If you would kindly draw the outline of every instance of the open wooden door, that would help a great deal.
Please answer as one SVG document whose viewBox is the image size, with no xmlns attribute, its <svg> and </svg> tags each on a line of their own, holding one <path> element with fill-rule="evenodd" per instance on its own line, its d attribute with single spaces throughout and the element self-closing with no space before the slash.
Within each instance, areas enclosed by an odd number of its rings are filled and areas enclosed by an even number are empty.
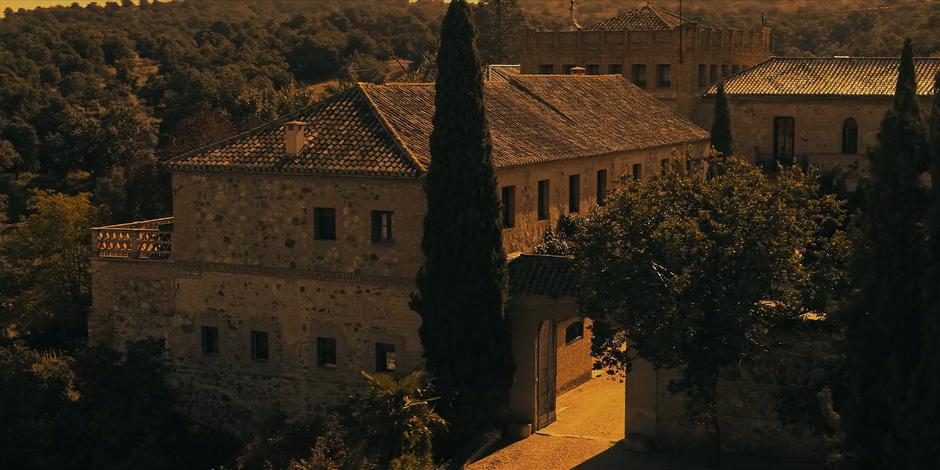
<svg viewBox="0 0 940 470">
<path fill-rule="evenodd" d="M 537 411 L 536 430 L 542 429 L 556 420 L 556 326 L 554 321 L 542 321 L 539 325 L 537 344 L 537 398 L 536 403 Z"/>
</svg>

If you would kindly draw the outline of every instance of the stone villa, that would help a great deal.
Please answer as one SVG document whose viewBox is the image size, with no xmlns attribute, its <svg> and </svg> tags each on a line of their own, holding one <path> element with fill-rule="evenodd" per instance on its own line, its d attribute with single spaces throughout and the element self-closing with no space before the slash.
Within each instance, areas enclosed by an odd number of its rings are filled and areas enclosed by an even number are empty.
<svg viewBox="0 0 940 470">
<path fill-rule="evenodd" d="M 761 165 L 774 165 L 778 163 L 797 163 L 824 168 L 840 166 L 857 172 L 856 176 L 864 176 L 867 165 L 865 154 L 875 143 L 881 121 L 892 104 L 898 75 L 899 58 L 843 57 L 812 58 L 800 57 L 773 57 L 729 78 L 725 85 L 732 121 L 735 153 Z M 940 58 L 915 58 L 918 103 L 922 112 L 929 112 L 934 77 L 940 70 Z M 706 95 L 707 108 L 713 107 L 715 88 Z"/>
<path fill-rule="evenodd" d="M 770 57 L 771 28 L 762 26 L 752 31 L 722 30 L 703 25 L 650 5 L 624 12 L 617 16 L 583 28 L 578 24 L 575 14 L 575 2 L 573 2 L 569 31 L 543 31 L 531 29 L 525 31 L 520 47 L 521 71 L 528 74 L 568 74 L 573 67 L 583 67 L 588 75 L 618 73 L 701 126 L 701 116 L 710 121 L 710 109 L 701 109 L 700 97 L 715 83 Z"/>
<path fill-rule="evenodd" d="M 422 182 L 430 161 L 429 140 L 434 104 L 434 84 L 357 85 L 325 99 L 309 109 L 171 160 L 173 217 L 93 229 L 93 312 L 89 320 L 90 341 L 120 349 L 129 341 L 150 337 L 164 340 L 173 383 L 184 395 L 191 415 L 247 433 L 274 416 L 296 419 L 318 413 L 364 383 L 359 371 L 405 372 L 422 368 L 422 349 L 417 333 L 421 318 L 407 306 L 422 259 L 420 245 L 425 204 Z M 485 99 L 493 143 L 493 158 L 502 200 L 503 239 L 510 262 L 510 306 L 517 371 L 512 396 L 512 414 L 522 424 L 539 428 L 554 420 L 554 396 L 591 376 L 589 312 L 580 312 L 574 300 L 565 258 L 527 255 L 562 213 L 588 211 L 604 203 L 605 193 L 624 177 L 645 178 L 683 148 L 702 153 L 709 135 L 642 90 L 617 76 L 553 76 L 507 75 L 485 84 Z"/>
</svg>

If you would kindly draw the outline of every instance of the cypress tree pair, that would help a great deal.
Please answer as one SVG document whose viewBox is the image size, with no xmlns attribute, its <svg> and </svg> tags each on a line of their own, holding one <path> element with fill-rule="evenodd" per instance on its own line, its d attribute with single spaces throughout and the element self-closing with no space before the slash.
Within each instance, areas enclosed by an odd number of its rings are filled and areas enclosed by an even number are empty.
<svg viewBox="0 0 940 470">
<path fill-rule="evenodd" d="M 719 82 L 717 86 L 714 115 L 712 127 L 710 144 L 719 154 L 727 156 L 732 155 L 733 140 L 731 130 L 731 119 L 723 82 Z"/>
<path fill-rule="evenodd" d="M 871 180 L 866 188 L 852 271 L 857 294 L 849 301 L 846 310 L 839 315 L 845 328 L 846 378 L 840 406 L 846 437 L 846 451 L 866 466 L 877 468 L 914 468 L 912 454 L 914 421 L 918 406 L 911 393 L 923 351 L 922 330 L 925 313 L 924 283 L 927 270 L 924 223 L 926 196 L 921 184 L 921 175 L 927 170 L 926 144 L 915 97 L 916 90 L 912 46 L 908 39 L 903 47 L 894 102 L 881 124 L 876 147 L 869 154 Z"/>
<path fill-rule="evenodd" d="M 430 144 L 432 159 L 425 183 L 427 206 L 422 244 L 425 261 L 417 277 L 418 289 L 412 300 L 412 308 L 423 317 L 420 332 L 427 369 L 433 377 L 436 391 L 443 397 L 439 412 L 451 423 L 450 452 L 499 421 L 499 413 L 507 402 L 514 371 L 507 320 L 504 315 L 507 274 L 499 221 L 499 201 L 496 194 L 497 185 L 491 159 L 491 145 L 483 99 L 482 68 L 475 44 L 475 30 L 467 0 L 453 0 L 443 21 L 437 62 L 438 74 L 435 89 L 435 109 Z"/>
</svg>

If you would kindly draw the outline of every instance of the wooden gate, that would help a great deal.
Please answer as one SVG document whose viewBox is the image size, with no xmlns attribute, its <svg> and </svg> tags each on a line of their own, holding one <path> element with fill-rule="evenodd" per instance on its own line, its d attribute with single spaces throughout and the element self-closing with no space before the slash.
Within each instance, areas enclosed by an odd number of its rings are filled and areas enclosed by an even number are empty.
<svg viewBox="0 0 940 470">
<path fill-rule="evenodd" d="M 556 326 L 554 321 L 542 321 L 539 326 L 537 345 L 537 415 L 536 430 L 544 428 L 556 420 Z"/>
</svg>

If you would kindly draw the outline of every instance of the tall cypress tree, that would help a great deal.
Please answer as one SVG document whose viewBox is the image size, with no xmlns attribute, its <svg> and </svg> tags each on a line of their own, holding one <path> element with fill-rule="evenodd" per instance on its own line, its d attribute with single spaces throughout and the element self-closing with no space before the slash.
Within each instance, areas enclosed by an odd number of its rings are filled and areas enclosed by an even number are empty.
<svg viewBox="0 0 940 470">
<path fill-rule="evenodd" d="M 934 91 L 928 137 L 929 137 L 931 186 L 927 225 L 929 230 L 928 241 L 928 255 L 929 265 L 924 291 L 926 295 L 927 309 L 922 338 L 924 345 L 919 369 L 916 376 L 920 381 L 916 387 L 913 399 L 921 405 L 919 412 L 914 415 L 918 422 L 915 464 L 923 468 L 940 468 L 940 448 L 937 444 L 937 436 L 940 436 L 940 72 L 935 76 Z"/>
<path fill-rule="evenodd" d="M 724 83 L 719 82 L 717 88 L 713 123 L 711 131 L 711 146 L 722 155 L 731 155 L 733 143 L 731 128 L 731 119 L 724 87 Z"/>
<path fill-rule="evenodd" d="M 922 292 L 926 270 L 924 221 L 926 197 L 919 180 L 926 169 L 926 145 L 915 96 L 916 86 L 911 42 L 907 40 L 903 48 L 894 102 L 881 123 L 876 147 L 869 154 L 871 178 L 866 188 L 852 272 L 857 294 L 850 301 L 840 316 L 845 328 L 846 381 L 841 409 L 849 455 L 874 468 L 911 468 L 912 437 L 910 420 L 917 407 L 910 394 L 922 349 L 921 332 L 925 309 Z"/>
<path fill-rule="evenodd" d="M 420 332 L 427 369 L 435 380 L 436 391 L 443 397 L 441 413 L 451 422 L 451 445 L 463 445 L 474 435 L 497 422 L 506 403 L 514 371 L 505 308 L 507 273 L 502 243 L 496 180 L 491 158 L 491 143 L 484 109 L 482 70 L 475 44 L 475 30 L 467 0 L 453 0 L 443 21 L 437 62 L 438 74 L 435 89 L 435 109 L 430 145 L 432 159 L 425 183 L 427 206 L 422 244 L 425 261 L 417 277 L 417 289 L 412 304 L 423 320 Z"/>
</svg>

